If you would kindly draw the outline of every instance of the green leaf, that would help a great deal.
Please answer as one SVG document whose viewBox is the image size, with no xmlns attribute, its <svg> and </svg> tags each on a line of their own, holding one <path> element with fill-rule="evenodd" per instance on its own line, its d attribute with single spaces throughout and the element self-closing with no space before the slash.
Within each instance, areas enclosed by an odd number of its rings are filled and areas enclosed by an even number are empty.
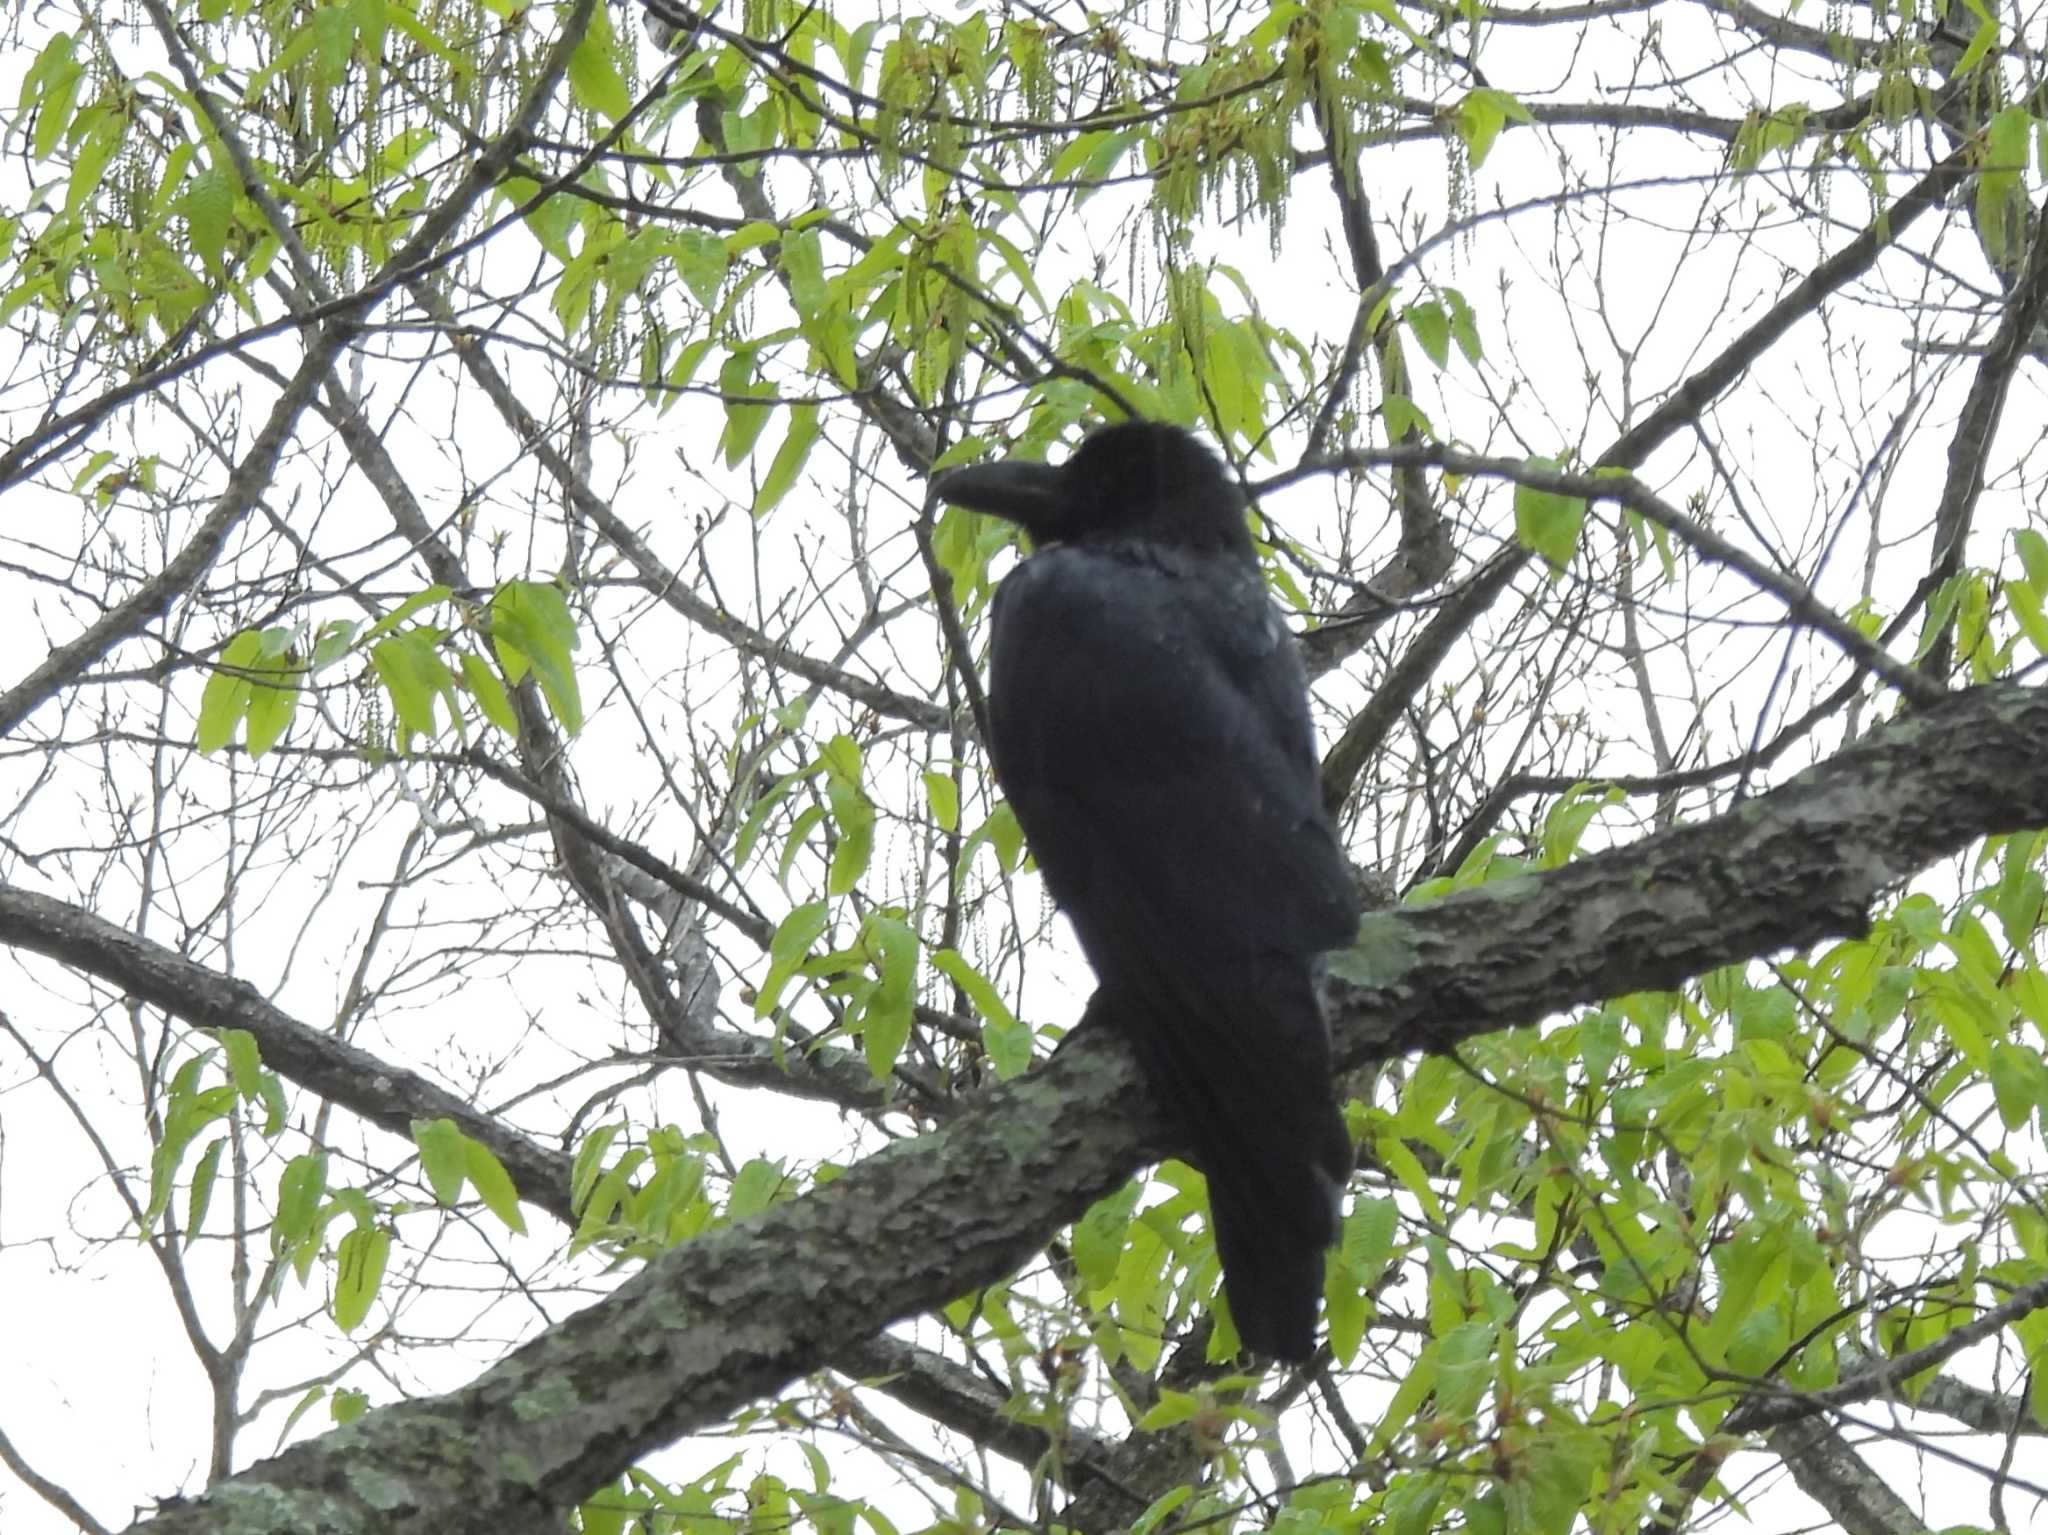
<svg viewBox="0 0 2048 1535">
<path fill-rule="evenodd" d="M 1450 322 L 1443 306 L 1434 300 L 1427 300 L 1407 307 L 1403 312 L 1403 318 L 1427 356 L 1440 369 L 1448 363 L 1450 339 Z"/>
<path fill-rule="evenodd" d="M 323 1153 L 308 1153 L 296 1157 L 288 1163 L 280 1177 L 276 1211 L 271 1232 L 272 1254 L 280 1254 L 296 1246 L 314 1232 L 326 1188 L 326 1159 Z"/>
<path fill-rule="evenodd" d="M 1444 300 L 1449 312 L 1451 333 L 1468 362 L 1476 364 L 1482 360 L 1483 349 L 1474 311 L 1460 290 L 1446 287 L 1443 291 Z"/>
<path fill-rule="evenodd" d="M 392 611 L 378 618 L 361 636 L 360 643 L 366 643 L 396 631 L 414 616 L 428 607 L 447 599 L 451 594 L 451 589 L 444 585 L 436 584 L 410 596 Z"/>
<path fill-rule="evenodd" d="M 862 1010 L 859 1021 L 866 1061 L 877 1082 L 887 1078 L 909 1037 L 912 1024 L 920 945 L 914 931 L 898 916 L 876 910 L 864 922 L 860 942 L 875 971 L 878 983 Z"/>
<path fill-rule="evenodd" d="M 175 1176 L 186 1151 L 204 1128 L 229 1114 L 238 1098 L 233 1087 L 225 1083 L 201 1089 L 198 1078 L 211 1057 L 211 1052 L 189 1062 L 178 1074 L 169 1093 L 161 1136 L 153 1153 L 150 1200 L 144 1214 L 144 1226 L 152 1224 L 167 1210 Z"/>
<path fill-rule="evenodd" d="M 1162 1387 L 1157 1401 L 1140 1419 L 1135 1428 L 1142 1432 L 1154 1432 L 1189 1421 L 1205 1410 L 1205 1404 L 1199 1396 Z"/>
<path fill-rule="evenodd" d="M 1071 1230 L 1071 1250 L 1077 1270 L 1087 1290 L 1092 1293 L 1104 1292 L 1114 1283 L 1124 1246 L 1125 1233 L 1141 1192 L 1139 1184 L 1131 1183 L 1091 1206 Z"/>
<path fill-rule="evenodd" d="M 852 890 L 866 870 L 872 851 L 876 810 L 861 784 L 861 753 L 853 738 L 842 734 L 834 738 L 820 753 L 827 773 L 826 800 L 837 834 L 827 880 L 827 895 L 840 895 Z"/>
<path fill-rule="evenodd" d="M 571 1194 L 571 1208 L 580 1215 L 604 1170 L 604 1158 L 610 1146 L 626 1126 L 616 1122 L 595 1128 L 586 1135 L 578 1146 L 572 1165 Z"/>
<path fill-rule="evenodd" d="M 1545 814 L 1541 844 L 1541 865 L 1547 868 L 1559 867 L 1570 859 L 1577 849 L 1587 827 L 1600 810 L 1621 802 L 1624 796 L 1616 785 L 1578 784 L 1563 796 Z"/>
<path fill-rule="evenodd" d="M 2048 617 L 2044 617 L 2041 591 L 2031 580 L 2015 579 L 2006 583 L 2004 589 L 2009 609 L 2022 631 L 2038 653 L 2048 654 Z"/>
<path fill-rule="evenodd" d="M 65 130 L 71 125 L 79 88 L 84 78 L 84 67 L 71 56 L 73 40 L 68 33 L 53 41 L 45 56 L 61 45 L 63 52 L 45 73 L 30 151 L 37 160 L 49 160 Z"/>
<path fill-rule="evenodd" d="M 2048 1069 L 2039 1053 L 2027 1045 L 2001 1041 L 1991 1046 L 1988 1073 L 1999 1113 L 2007 1131 L 2017 1130 L 2037 1112 L 2048 1108 Z"/>
<path fill-rule="evenodd" d="M 805 230 L 784 236 L 779 251 L 780 265 L 788 283 L 790 300 L 800 319 L 811 318 L 825 307 L 827 294 L 821 242 L 815 230 Z"/>
<path fill-rule="evenodd" d="M 677 272 L 689 290 L 706 310 L 716 307 L 729 265 L 726 240 L 708 231 L 684 229 L 676 232 L 670 239 L 670 256 Z"/>
<path fill-rule="evenodd" d="M 216 1137 L 207 1146 L 193 1175 L 189 1189 L 185 1228 L 188 1239 L 201 1231 L 226 1143 L 225 1137 Z"/>
<path fill-rule="evenodd" d="M 335 620 L 321 624 L 316 632 L 311 664 L 313 670 L 319 671 L 348 653 L 353 645 L 358 626 L 354 621 Z"/>
<path fill-rule="evenodd" d="M 562 590 L 552 583 L 513 580 L 502 585 L 493 596 L 490 612 L 492 642 L 507 677 L 516 684 L 531 671 L 536 677 L 557 721 L 571 735 L 579 732 L 584 718 L 572 655 L 581 643 L 576 624 Z"/>
<path fill-rule="evenodd" d="M 291 630 L 275 627 L 259 635 L 259 656 L 251 667 L 255 674 L 249 681 L 245 745 L 252 756 L 262 756 L 279 740 L 295 716 L 300 694 L 298 667 L 289 654 Z"/>
<path fill-rule="evenodd" d="M 1014 872 L 1020 863 L 1023 847 L 1023 831 L 1010 804 L 1005 800 L 994 808 L 982 827 L 996 853 L 1005 872 Z"/>
<path fill-rule="evenodd" d="M 195 735 L 198 751 L 208 755 L 228 745 L 250 706 L 251 686 L 247 673 L 256 662 L 262 644 L 259 632 L 246 629 L 236 634 L 222 651 L 221 660 L 203 689 Z"/>
<path fill-rule="evenodd" d="M 1482 89 L 1468 92 L 1457 108 L 1454 119 L 1455 131 L 1466 146 L 1472 167 L 1476 168 L 1482 164 L 1506 118 L 1506 114 L 1499 102 L 1504 93 Z"/>
<path fill-rule="evenodd" d="M 720 368 L 719 386 L 726 413 L 726 426 L 721 441 L 725 465 L 735 467 L 747 457 L 765 427 L 777 398 L 761 388 L 758 378 L 755 353 L 751 348 L 735 349 Z"/>
<path fill-rule="evenodd" d="M 503 682 L 487 660 L 472 652 L 463 652 L 459 662 L 463 682 L 487 720 L 508 734 L 516 736 L 518 729 L 517 717 Z"/>
<path fill-rule="evenodd" d="M 1451 1421 L 1465 1421 L 1474 1417 L 1479 1403 L 1493 1377 L 1497 1333 L 1494 1323 L 1470 1320 L 1453 1328 L 1434 1348 L 1437 1362 L 1438 1412 Z"/>
<path fill-rule="evenodd" d="M 2048 590 L 2048 539 L 2035 529 L 2023 528 L 2014 532 L 2014 542 L 2028 579 L 2037 590 Z"/>
<path fill-rule="evenodd" d="M 371 666 L 392 700 L 401 738 L 407 745 L 414 734 L 432 737 L 439 731 L 436 700 L 453 689 L 453 677 L 435 651 L 436 632 L 430 630 L 414 629 L 382 639 L 370 648 Z"/>
<path fill-rule="evenodd" d="M 1082 205 L 1116 174 L 1118 165 L 1139 136 L 1133 129 L 1083 133 L 1068 144 L 1047 172 L 1047 183 L 1072 182 L 1077 184 L 1076 207 Z"/>
<path fill-rule="evenodd" d="M 339 1426 L 345 1426 L 358 1420 L 369 1411 L 369 1399 L 365 1393 L 355 1388 L 336 1387 L 330 1399 L 330 1411 L 333 1422 Z"/>
<path fill-rule="evenodd" d="M 451 1118 L 440 1117 L 430 1120 L 414 1119 L 411 1124 L 412 1137 L 420 1155 L 422 1170 L 437 1202 L 443 1206 L 453 1206 L 460 1200 L 466 1177 L 464 1145 L 467 1138 Z"/>
<path fill-rule="evenodd" d="M 194 175 L 187 183 L 181 205 L 192 247 L 211 269 L 218 269 L 232 223 L 237 183 L 226 164 L 216 161 Z"/>
<path fill-rule="evenodd" d="M 791 406 L 788 431 L 755 495 L 753 514 L 758 517 L 770 510 L 783 499 L 796 480 L 820 432 L 819 408 L 814 402 Z"/>
<path fill-rule="evenodd" d="M 1167 1522 L 1174 1512 L 1196 1494 L 1196 1486 L 1191 1482 L 1184 1482 L 1156 1498 L 1128 1528 L 1128 1535 L 1151 1535 Z M 1190 1520 L 1185 1527 L 1199 1529 L 1207 1522 Z"/>
<path fill-rule="evenodd" d="M 1433 436 L 1433 425 L 1428 417 L 1408 396 L 1395 392 L 1387 392 L 1381 397 L 1380 411 L 1385 424 L 1390 442 L 1400 442 L 1412 436 L 1428 439 Z"/>
<path fill-rule="evenodd" d="M 1328 1331 L 1328 1345 L 1334 1358 L 1340 1363 L 1347 1363 L 1354 1359 L 1362 1342 L 1371 1309 L 1363 1289 L 1338 1263 L 1326 1267 L 1324 1287 L 1325 1315 Z"/>
<path fill-rule="evenodd" d="M 2025 107 L 2014 105 L 1997 112 L 1986 126 L 1982 167 L 1977 180 L 1976 208 L 1977 222 L 1992 260 L 2002 265 L 2015 260 L 2025 213 L 2025 172 L 2028 161 L 2028 138 L 2033 120 Z"/>
<path fill-rule="evenodd" d="M 1524 546 L 1541 555 L 1555 571 L 1563 571 L 1573 554 L 1586 511 L 1584 498 L 1571 497 L 1519 483 L 1513 493 L 1517 536 Z M 1549 470 L 1561 469 L 1561 460 L 1534 458 L 1527 460 L 1531 467 Z"/>
<path fill-rule="evenodd" d="M 756 1017 L 766 1016 L 775 1006 L 783 988 L 808 956 L 811 947 L 825 932 L 828 920 L 826 903 L 821 900 L 802 904 L 792 909 L 778 926 L 769 946 L 770 965 L 755 999 L 754 1012 Z"/>
<path fill-rule="evenodd" d="M 631 109 L 631 98 L 614 58 L 615 44 L 608 9 L 601 5 L 593 9 L 590 25 L 572 53 L 568 68 L 568 78 L 574 98 L 583 106 L 616 123 Z"/>
<path fill-rule="evenodd" d="M 378 1291 L 388 1261 L 391 1239 L 390 1230 L 380 1225 L 355 1227 L 338 1243 L 333 1311 L 334 1320 L 344 1333 L 353 1331 L 366 1317 Z"/>
<path fill-rule="evenodd" d="M 326 1387 L 315 1386 L 308 1389 L 288 1413 L 280 1432 L 280 1439 L 288 1439 L 292 1428 L 310 1408 L 326 1398 Z"/>
<path fill-rule="evenodd" d="M 958 788 L 950 775 L 933 770 L 924 770 L 921 777 L 933 821 L 941 831 L 951 833 L 958 828 Z"/>
<path fill-rule="evenodd" d="M 522 217 L 525 226 L 543 248 L 559 262 L 566 264 L 573 256 L 569 237 L 579 224 L 576 200 L 560 191 L 543 194 L 543 184 L 524 177 L 508 176 L 498 184 L 497 192 L 500 200 L 513 207 L 525 210 Z"/>
<path fill-rule="evenodd" d="M 240 1098 L 246 1102 L 256 1102 L 260 1094 L 262 1073 L 259 1047 L 253 1034 L 238 1028 L 220 1030 L 217 1036 L 223 1047 L 230 1077 Z"/>
<path fill-rule="evenodd" d="M 1033 1051 L 1032 1031 L 1015 1017 L 989 980 L 954 948 L 944 948 L 932 954 L 933 967 L 957 985 L 983 1020 L 982 1036 L 984 1049 L 999 1078 L 1009 1080 L 1029 1069 Z"/>
<path fill-rule="evenodd" d="M 465 1135 L 460 1138 L 466 1176 L 487 1208 L 513 1233 L 523 1235 L 526 1229 L 519 1206 L 518 1194 L 510 1175 L 493 1152 L 486 1146 L 472 1137 Z"/>
<path fill-rule="evenodd" d="M 734 1221 L 745 1219 L 766 1209 L 787 1188 L 788 1178 L 780 1161 L 755 1158 L 743 1165 L 733 1181 L 726 1208 L 727 1218 Z"/>
</svg>

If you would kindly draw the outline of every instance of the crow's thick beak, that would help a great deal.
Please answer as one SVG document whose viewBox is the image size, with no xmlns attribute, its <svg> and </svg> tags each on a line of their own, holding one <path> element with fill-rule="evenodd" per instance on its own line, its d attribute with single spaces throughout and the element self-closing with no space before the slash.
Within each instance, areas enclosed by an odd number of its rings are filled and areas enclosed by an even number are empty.
<svg viewBox="0 0 2048 1535">
<path fill-rule="evenodd" d="M 947 502 L 1014 522 L 1037 535 L 1056 536 L 1063 518 L 1062 476 L 1059 469 L 1041 462 L 1014 460 L 961 467 L 942 473 L 934 483 L 935 494 Z"/>
</svg>

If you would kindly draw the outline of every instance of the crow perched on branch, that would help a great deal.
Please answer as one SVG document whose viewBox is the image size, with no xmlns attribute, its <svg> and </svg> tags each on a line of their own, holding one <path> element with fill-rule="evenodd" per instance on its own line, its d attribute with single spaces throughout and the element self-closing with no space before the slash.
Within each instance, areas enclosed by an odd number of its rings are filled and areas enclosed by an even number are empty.
<svg viewBox="0 0 2048 1535">
<path fill-rule="evenodd" d="M 1097 429 L 1061 468 L 1016 460 L 948 472 L 935 487 L 946 501 L 1020 523 L 1038 547 L 1003 583 L 995 601 L 989 687 L 992 764 L 1055 899 L 1074 927 L 1100 985 L 1088 1012 L 1110 1018 L 1133 1042 L 1153 1092 L 1176 1118 L 1207 1179 L 1226 1292 L 1240 1337 L 1254 1351 L 1298 1362 L 1312 1355 L 1325 1249 L 1336 1239 L 1340 1194 L 1354 1162 L 1334 1092 L 1328 1035 L 1313 983 L 1316 956 L 1353 938 L 1358 918 L 1351 873 L 1322 809 L 1304 677 L 1290 637 L 1264 590 L 1239 494 L 1206 448 L 1174 425 L 1130 421 Z"/>
</svg>

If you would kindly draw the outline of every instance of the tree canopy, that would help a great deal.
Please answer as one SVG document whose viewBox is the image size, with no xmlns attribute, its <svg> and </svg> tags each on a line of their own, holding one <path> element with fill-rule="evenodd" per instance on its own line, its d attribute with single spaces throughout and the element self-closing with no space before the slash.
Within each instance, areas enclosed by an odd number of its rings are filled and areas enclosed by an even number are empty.
<svg viewBox="0 0 2048 1535">
<path fill-rule="evenodd" d="M 2048 1402 L 2048 885 L 2048 541 L 2043 516 L 2048 108 L 2034 12 L 1970 4 L 1356 0 L 879 8 L 769 0 L 699 10 L 667 0 L 51 0 L 8 21 L 0 207 L 0 636 L 0 1270 L 18 1335 L 0 1356 L 0 1524 L 15 1529 L 350 1532 L 1348 1529 L 1680 1532 L 1722 1517 L 1884 1532 L 2038 1523 Z M 1325 795 L 1357 872 L 1363 921 L 1325 981 L 1358 1159 L 1312 1367 L 1268 1370 L 1238 1351 L 1195 1172 L 1111 1030 L 1083 1025 L 1090 980 L 1044 893 L 982 749 L 988 601 L 1020 550 L 1013 529 L 931 497 L 932 473 L 997 454 L 1061 458 L 1092 424 L 1138 414 L 1198 429 L 1245 487 L 1263 568 L 1312 676 Z"/>
</svg>

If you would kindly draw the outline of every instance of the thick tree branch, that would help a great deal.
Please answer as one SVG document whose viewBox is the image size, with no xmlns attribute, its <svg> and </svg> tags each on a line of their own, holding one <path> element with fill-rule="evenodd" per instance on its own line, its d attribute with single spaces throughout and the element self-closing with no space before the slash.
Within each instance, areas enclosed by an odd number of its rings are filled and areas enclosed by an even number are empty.
<svg viewBox="0 0 2048 1535">
<path fill-rule="evenodd" d="M 1084 1031 L 1048 1063 L 942 1129 L 869 1158 L 826 1187 L 668 1252 L 606 1299 L 520 1349 L 467 1388 L 391 1408 L 269 1460 L 140 1526 L 161 1535 L 294 1531 L 387 1535 L 557 1529 L 562 1512 L 652 1448 L 720 1420 L 888 1325 L 1009 1274 L 1060 1227 L 1161 1149 L 1161 1121 L 1138 1088 L 1134 1064 L 1108 1032 Z M 1473 1035 L 1628 991 L 1669 987 L 1710 968 L 1864 929 L 1870 903 L 1891 884 L 1985 835 L 2048 824 L 2048 691 L 2003 685 L 1964 693 L 1907 717 L 1714 822 L 1677 829 L 1549 873 L 1466 892 L 1435 905 L 1376 915 L 1333 965 L 1331 993 L 1341 1061 L 1347 1066 L 1413 1049 L 1444 1050 Z"/>
<path fill-rule="evenodd" d="M 412 1120 L 446 1117 L 498 1157 L 526 1197 L 547 1208 L 567 1209 L 567 1166 L 469 1101 L 422 1076 L 293 1019 L 244 980 L 227 976 L 78 907 L 19 887 L 0 883 L 0 944 L 45 955 L 206 1030 L 243 1029 L 255 1038 L 264 1063 L 294 1083 L 339 1104 L 393 1134 L 410 1138 Z"/>
</svg>

